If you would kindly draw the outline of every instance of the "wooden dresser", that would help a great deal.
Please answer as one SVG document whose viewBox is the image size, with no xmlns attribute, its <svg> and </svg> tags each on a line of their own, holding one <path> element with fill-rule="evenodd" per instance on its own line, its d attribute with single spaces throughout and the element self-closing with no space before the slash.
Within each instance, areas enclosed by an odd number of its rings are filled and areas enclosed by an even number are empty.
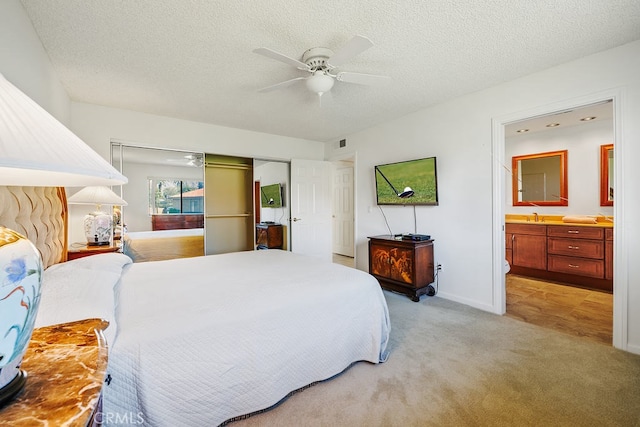
<svg viewBox="0 0 640 427">
<path fill-rule="evenodd" d="M 256 225 L 256 242 L 258 249 L 282 249 L 283 247 L 284 236 L 282 224 L 271 224 L 261 223 Z"/>
<path fill-rule="evenodd" d="M 434 282 L 433 240 L 416 241 L 410 240 L 402 240 L 389 235 L 369 237 L 369 272 L 377 278 L 383 288 L 405 294 L 415 302 L 419 301 L 420 296 L 428 293 L 430 284 Z"/>
</svg>

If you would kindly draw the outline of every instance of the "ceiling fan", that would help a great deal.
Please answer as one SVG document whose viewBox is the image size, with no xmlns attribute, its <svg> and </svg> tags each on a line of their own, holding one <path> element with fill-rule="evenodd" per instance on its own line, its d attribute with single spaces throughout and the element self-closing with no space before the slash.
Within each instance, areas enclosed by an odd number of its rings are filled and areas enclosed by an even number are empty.
<svg viewBox="0 0 640 427">
<path fill-rule="evenodd" d="M 194 154 L 185 155 L 184 158 L 188 160 L 187 164 L 188 166 L 201 167 L 203 164 L 203 159 L 201 154 L 193 153 Z"/>
<path fill-rule="evenodd" d="M 260 89 L 259 92 L 267 92 L 289 86 L 297 82 L 305 81 L 307 88 L 321 97 L 325 93 L 330 91 L 336 80 L 341 82 L 368 85 L 378 84 L 388 79 L 388 76 L 340 71 L 339 73 L 336 68 L 373 46 L 372 42 L 364 36 L 356 35 L 335 53 L 327 48 L 317 47 L 306 50 L 303 54 L 301 61 L 264 47 L 252 50 L 253 52 L 282 62 L 293 66 L 311 75 L 304 77 L 297 77 Z"/>
</svg>

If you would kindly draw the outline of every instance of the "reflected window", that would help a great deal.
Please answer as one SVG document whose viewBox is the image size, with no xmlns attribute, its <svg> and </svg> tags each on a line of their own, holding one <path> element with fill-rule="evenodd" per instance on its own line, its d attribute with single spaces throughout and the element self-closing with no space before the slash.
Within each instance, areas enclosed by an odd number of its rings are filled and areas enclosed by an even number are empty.
<svg viewBox="0 0 640 427">
<path fill-rule="evenodd" d="M 204 182 L 202 181 L 161 178 L 151 178 L 148 180 L 149 188 L 149 215 L 164 214 L 204 214 Z"/>
</svg>

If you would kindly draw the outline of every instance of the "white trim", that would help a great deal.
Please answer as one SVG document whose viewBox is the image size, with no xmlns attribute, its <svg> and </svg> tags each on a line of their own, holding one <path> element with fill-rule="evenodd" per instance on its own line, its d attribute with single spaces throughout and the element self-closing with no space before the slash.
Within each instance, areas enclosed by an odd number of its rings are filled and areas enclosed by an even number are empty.
<svg viewBox="0 0 640 427">
<path fill-rule="evenodd" d="M 505 251 L 504 216 L 505 190 L 504 157 L 505 145 L 504 126 L 510 123 L 565 110 L 577 108 L 613 99 L 614 117 L 614 187 L 616 191 L 616 199 L 614 205 L 614 247 L 613 346 L 626 351 L 639 352 L 629 348 L 627 336 L 628 324 L 628 250 L 627 241 L 623 233 L 625 221 L 624 214 L 623 161 L 626 142 L 624 138 L 623 126 L 624 88 L 616 88 L 584 96 L 540 106 L 528 110 L 510 114 L 492 119 L 492 158 L 493 252 L 493 312 L 504 315 L 506 309 L 504 265 Z"/>
</svg>

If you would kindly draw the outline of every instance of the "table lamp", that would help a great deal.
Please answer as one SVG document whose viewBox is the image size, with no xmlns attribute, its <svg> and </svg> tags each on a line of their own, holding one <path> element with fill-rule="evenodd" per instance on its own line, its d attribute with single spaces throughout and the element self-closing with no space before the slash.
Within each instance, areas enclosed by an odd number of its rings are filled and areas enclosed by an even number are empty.
<svg viewBox="0 0 640 427">
<path fill-rule="evenodd" d="M 126 178 L 66 127 L 8 81 L 0 73 L 0 186 L 67 187 L 94 185 L 119 185 L 127 182 Z M 0 224 L 0 406 L 4 405 L 22 390 L 27 380 L 27 375 L 20 367 L 32 333 L 39 304 L 43 266 L 40 253 L 30 241 L 20 234 Z M 0 200 L 3 205 L 10 205 L 14 200 Z"/>
<path fill-rule="evenodd" d="M 82 189 L 68 198 L 68 204 L 85 204 L 96 205 L 96 211 L 88 214 L 84 217 L 84 228 L 87 245 L 91 246 L 110 245 L 113 234 L 113 214 L 101 211 L 102 205 L 117 206 L 126 206 L 128 203 L 121 198 L 106 186 L 89 186 Z"/>
</svg>

